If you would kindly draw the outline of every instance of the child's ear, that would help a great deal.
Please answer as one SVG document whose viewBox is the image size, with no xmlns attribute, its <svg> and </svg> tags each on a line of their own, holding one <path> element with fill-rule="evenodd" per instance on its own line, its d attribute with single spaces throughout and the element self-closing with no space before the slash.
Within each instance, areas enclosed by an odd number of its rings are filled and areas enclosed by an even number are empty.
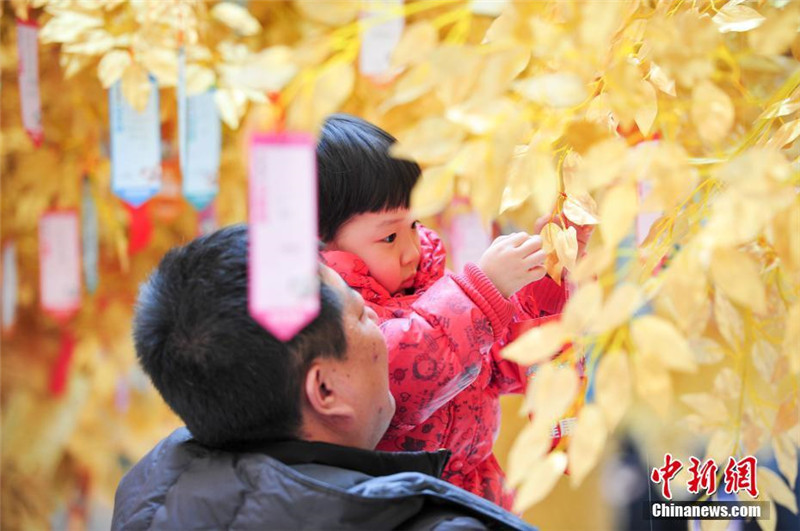
<svg viewBox="0 0 800 531">
<path fill-rule="evenodd" d="M 354 409 L 346 400 L 347 394 L 342 393 L 342 388 L 345 384 L 334 369 L 335 360 L 319 359 L 314 362 L 306 374 L 305 383 L 305 394 L 312 411 L 324 419 L 333 420 L 344 417 L 354 417 Z"/>
</svg>

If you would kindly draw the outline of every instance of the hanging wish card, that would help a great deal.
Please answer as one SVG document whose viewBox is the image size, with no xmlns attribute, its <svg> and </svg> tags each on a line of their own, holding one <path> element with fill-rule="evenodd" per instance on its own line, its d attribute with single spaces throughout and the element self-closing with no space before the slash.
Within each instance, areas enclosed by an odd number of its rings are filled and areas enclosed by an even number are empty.
<svg viewBox="0 0 800 531">
<path fill-rule="evenodd" d="M 484 225 L 478 212 L 470 211 L 457 214 L 452 218 L 449 233 L 454 267 L 457 272 L 462 271 L 464 266 L 469 262 L 477 263 L 484 252 L 491 243 L 491 237 Z"/>
<path fill-rule="evenodd" d="M 18 277 L 17 266 L 16 245 L 14 241 L 8 241 L 3 245 L 2 258 L 2 332 L 8 332 L 12 330 L 16 321 L 16 312 L 18 297 Z"/>
<path fill-rule="evenodd" d="M 76 210 L 55 210 L 44 213 L 39 221 L 40 299 L 44 311 L 60 320 L 66 320 L 79 309 L 81 300 L 80 243 L 78 214 Z"/>
<path fill-rule="evenodd" d="M 38 28 L 35 23 L 27 21 L 17 20 L 17 39 L 19 59 L 18 75 L 23 127 L 37 147 L 43 142 L 43 131 L 41 111 L 38 57 Z"/>
<path fill-rule="evenodd" d="M 109 88 L 109 107 L 111 134 L 112 187 L 113 192 L 124 201 L 135 208 L 142 205 L 159 191 L 161 184 L 161 148 L 158 87 L 151 77 L 151 89 L 148 102 L 144 110 L 140 112 L 133 108 L 123 95 L 120 80 Z"/>
<path fill-rule="evenodd" d="M 315 144 L 311 135 L 299 133 L 284 133 L 272 134 L 256 133 L 250 139 L 249 166 L 249 310 L 254 319 L 281 341 L 288 341 L 319 314 L 319 274 L 317 224 L 317 200 Z"/>
<path fill-rule="evenodd" d="M 391 59 L 393 53 L 402 36 L 405 24 L 405 18 L 402 10 L 403 0 L 370 0 L 362 2 L 364 8 L 361 18 L 362 31 L 359 61 L 359 70 L 362 75 L 382 79 L 392 76 Z"/>
<path fill-rule="evenodd" d="M 221 120 L 214 97 L 214 91 L 207 91 L 202 93 L 188 97 L 186 101 L 186 152 L 185 163 L 182 158 L 183 192 L 186 199 L 198 210 L 202 210 L 210 204 L 218 193 L 218 180 L 221 146 Z"/>
</svg>

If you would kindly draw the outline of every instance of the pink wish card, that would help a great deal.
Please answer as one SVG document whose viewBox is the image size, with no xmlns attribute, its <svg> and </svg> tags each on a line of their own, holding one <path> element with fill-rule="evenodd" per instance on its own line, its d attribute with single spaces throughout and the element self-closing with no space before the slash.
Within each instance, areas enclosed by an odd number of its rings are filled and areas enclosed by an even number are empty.
<svg viewBox="0 0 800 531">
<path fill-rule="evenodd" d="M 312 135 L 300 133 L 254 133 L 250 139 L 249 162 L 249 310 L 254 319 L 280 340 L 287 342 L 319 314 L 319 272 L 317 226 L 317 198 L 315 144 Z"/>
<path fill-rule="evenodd" d="M 72 209 L 46 211 L 39 220 L 40 297 L 43 310 L 60 320 L 66 320 L 79 309 L 81 301 L 81 279 L 79 223 L 78 211 Z"/>
</svg>

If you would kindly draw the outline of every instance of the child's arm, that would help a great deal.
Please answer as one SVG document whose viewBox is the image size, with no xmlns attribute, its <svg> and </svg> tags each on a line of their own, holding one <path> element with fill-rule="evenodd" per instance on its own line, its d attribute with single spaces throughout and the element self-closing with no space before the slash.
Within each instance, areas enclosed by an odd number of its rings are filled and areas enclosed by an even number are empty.
<svg viewBox="0 0 800 531">
<path fill-rule="evenodd" d="M 381 326 L 389 351 L 390 386 L 397 403 L 397 409 L 392 424 L 393 429 L 407 429 L 420 424 L 474 381 L 480 370 L 482 357 L 495 342 L 504 336 L 513 311 L 513 306 L 497 289 L 489 278 L 476 265 L 468 264 L 462 275 L 447 275 L 432 285 L 430 289 L 411 305 L 411 317 L 386 320 Z"/>
</svg>

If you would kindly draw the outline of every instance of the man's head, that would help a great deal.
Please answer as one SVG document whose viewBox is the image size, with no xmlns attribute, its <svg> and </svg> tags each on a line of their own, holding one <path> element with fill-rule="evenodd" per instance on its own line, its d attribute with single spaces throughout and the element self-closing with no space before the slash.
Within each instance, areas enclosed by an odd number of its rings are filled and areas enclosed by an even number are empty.
<svg viewBox="0 0 800 531">
<path fill-rule="evenodd" d="M 287 344 L 279 341 L 250 317 L 247 304 L 247 227 L 234 225 L 169 251 L 140 291 L 134 325 L 136 351 L 141 364 L 168 405 L 180 416 L 197 440 L 212 447 L 233 446 L 254 441 L 299 438 L 373 449 L 394 413 L 394 402 L 389 392 L 386 347 L 371 310 L 362 313 L 363 302 L 328 267 L 321 270 L 320 315 Z"/>
<path fill-rule="evenodd" d="M 420 261 L 419 239 L 415 227 L 416 221 L 409 211 L 411 192 L 421 173 L 417 163 L 393 158 L 389 154 L 389 149 L 396 140 L 385 131 L 359 118 L 342 114 L 329 117 L 323 126 L 317 150 L 319 193 L 319 235 L 329 250 L 339 250 L 351 252 L 364 260 L 374 278 L 391 293 L 410 286 Z"/>
</svg>

